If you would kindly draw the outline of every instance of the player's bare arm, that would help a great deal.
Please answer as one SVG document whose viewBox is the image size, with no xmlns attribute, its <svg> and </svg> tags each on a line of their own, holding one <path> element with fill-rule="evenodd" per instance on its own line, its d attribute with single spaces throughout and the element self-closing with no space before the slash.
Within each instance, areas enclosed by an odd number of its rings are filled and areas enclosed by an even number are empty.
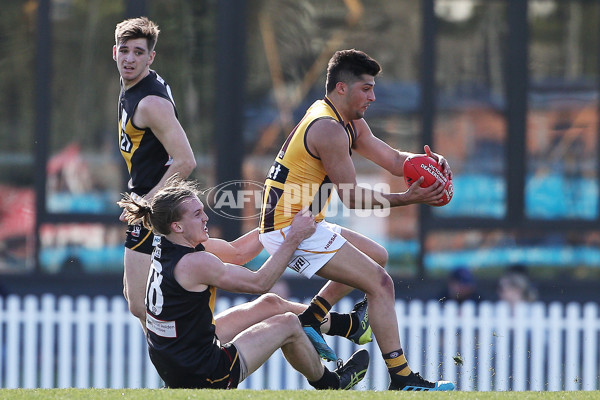
<svg viewBox="0 0 600 400">
<path fill-rule="evenodd" d="M 196 162 L 190 145 L 184 130 L 177 119 L 175 113 L 173 106 L 168 100 L 157 96 L 148 96 L 141 100 L 135 113 L 133 119 L 133 123 L 140 128 L 151 128 L 158 139 L 162 144 L 169 155 L 173 158 L 173 162 L 169 167 L 164 175 L 155 187 L 151 189 L 145 197 L 149 199 L 161 188 L 169 177 L 178 174 L 180 178 L 184 179 L 189 176 L 196 166 Z"/>
<path fill-rule="evenodd" d="M 401 151 L 393 148 L 383 141 L 374 136 L 368 125 L 364 119 L 354 121 L 357 136 L 353 145 L 353 149 L 359 154 L 375 163 L 388 171 L 395 176 L 403 176 L 403 164 L 407 157 L 415 153 Z M 424 145 L 424 152 L 439 163 L 443 173 L 447 175 L 451 180 L 452 172 L 446 159 L 440 154 L 432 152 L 429 145 Z"/>
<path fill-rule="evenodd" d="M 224 263 L 215 255 L 205 252 L 199 252 L 188 254 L 181 259 L 175 269 L 175 277 L 182 287 L 190 291 L 204 291 L 208 285 L 232 292 L 256 294 L 267 293 L 281 276 L 287 267 L 288 262 L 299 245 L 303 240 L 313 234 L 315 230 L 315 222 L 310 212 L 305 208 L 295 216 L 286 239 L 278 251 L 269 258 L 258 271 L 252 271 L 238 265 Z"/>
<path fill-rule="evenodd" d="M 315 155 L 319 157 L 332 183 L 341 189 L 338 194 L 345 205 L 352 209 L 378 206 L 383 207 L 394 207 L 417 203 L 436 204 L 442 199 L 443 186 L 437 183 L 426 188 L 419 187 L 423 180 L 416 181 L 405 193 L 382 193 L 358 186 L 356 180 L 356 171 L 348 150 L 348 136 L 340 124 L 332 120 L 321 120 L 314 124 L 307 133 L 307 140 L 309 148 Z"/>
<path fill-rule="evenodd" d="M 222 261 L 225 263 L 230 263 L 240 265 L 247 263 L 258 255 L 262 251 L 263 247 L 258 238 L 258 227 L 231 242 L 216 238 L 211 238 L 203 244 L 206 250 L 207 251 L 217 256 Z"/>
<path fill-rule="evenodd" d="M 364 119 L 354 120 L 354 125 L 356 129 L 356 138 L 353 144 L 353 150 L 362 156 L 370 160 L 391 173 L 396 176 L 403 176 L 403 164 L 406 158 L 413 153 L 404 152 L 394 149 L 385 142 L 374 136 L 370 128 Z"/>
</svg>

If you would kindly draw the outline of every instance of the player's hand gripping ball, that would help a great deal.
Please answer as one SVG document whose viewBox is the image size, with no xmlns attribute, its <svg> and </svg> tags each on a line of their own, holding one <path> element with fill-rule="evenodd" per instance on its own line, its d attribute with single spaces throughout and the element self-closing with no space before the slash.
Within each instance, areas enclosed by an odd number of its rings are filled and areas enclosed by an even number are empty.
<svg viewBox="0 0 600 400">
<path fill-rule="evenodd" d="M 442 206 L 448 204 L 452 198 L 453 194 L 453 185 L 451 179 L 442 173 L 438 163 L 432 158 L 424 154 L 417 154 L 408 157 L 403 164 L 404 177 L 407 184 L 409 186 L 423 176 L 424 180 L 420 187 L 427 187 L 433 184 L 437 181 L 441 182 L 444 186 L 442 202 L 435 206 Z"/>
</svg>

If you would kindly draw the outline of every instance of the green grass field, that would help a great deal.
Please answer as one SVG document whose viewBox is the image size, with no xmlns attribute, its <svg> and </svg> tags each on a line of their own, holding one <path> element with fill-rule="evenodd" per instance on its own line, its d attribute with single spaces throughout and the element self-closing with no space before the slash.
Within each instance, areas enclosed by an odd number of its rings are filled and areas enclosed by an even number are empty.
<svg viewBox="0 0 600 400">
<path fill-rule="evenodd" d="M 109 400 L 123 399 L 132 400 L 186 400 L 190 399 L 211 400 L 221 400 L 254 399 L 275 400 L 285 399 L 298 400 L 360 400 L 423 399 L 432 400 L 445 399 L 490 400 L 538 400 L 579 399 L 590 400 L 600 398 L 600 392 L 482 392 L 436 392 L 420 393 L 376 391 L 316 391 L 312 390 L 274 391 L 235 390 L 231 391 L 205 390 L 144 389 L 0 389 L 0 399 L 6 400 L 23 399 L 57 400 L 62 399 L 86 399 Z"/>
</svg>

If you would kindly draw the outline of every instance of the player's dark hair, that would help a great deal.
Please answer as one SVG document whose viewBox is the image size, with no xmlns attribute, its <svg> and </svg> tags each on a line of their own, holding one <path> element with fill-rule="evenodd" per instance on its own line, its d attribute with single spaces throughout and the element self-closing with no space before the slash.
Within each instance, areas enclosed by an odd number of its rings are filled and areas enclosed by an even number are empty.
<svg viewBox="0 0 600 400">
<path fill-rule="evenodd" d="M 335 88 L 338 82 L 351 83 L 359 79 L 361 75 L 366 74 L 372 76 L 377 76 L 381 70 L 380 64 L 375 60 L 362 51 L 352 49 L 347 50 L 341 50 L 336 52 L 329 61 L 327 70 L 326 93 L 331 93 Z"/>
<path fill-rule="evenodd" d="M 197 182 L 183 180 L 174 175 L 168 179 L 163 187 L 155 194 L 150 202 L 127 193 L 122 195 L 124 196 L 117 204 L 125 210 L 124 216 L 128 224 L 142 223 L 145 228 L 150 229 L 159 234 L 164 235 L 171 233 L 170 223 L 181 220 L 182 215 L 181 204 L 187 200 L 200 195 Z"/>
<path fill-rule="evenodd" d="M 136 18 L 128 19 L 117 24 L 115 31 L 115 41 L 117 46 L 129 40 L 133 39 L 146 38 L 149 52 L 153 51 L 157 41 L 160 30 L 159 30 L 157 25 L 146 17 L 140 17 Z"/>
</svg>

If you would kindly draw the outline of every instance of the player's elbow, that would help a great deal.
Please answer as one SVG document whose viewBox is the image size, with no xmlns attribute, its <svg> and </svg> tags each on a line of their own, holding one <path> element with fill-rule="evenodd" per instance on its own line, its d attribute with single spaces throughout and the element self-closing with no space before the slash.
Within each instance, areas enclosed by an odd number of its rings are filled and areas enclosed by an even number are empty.
<svg viewBox="0 0 600 400">
<path fill-rule="evenodd" d="M 191 157 L 183 157 L 175 158 L 171 166 L 174 170 L 175 174 L 176 172 L 180 178 L 184 179 L 188 177 L 193 171 L 196 167 L 197 164 L 195 159 L 192 155 Z"/>
<path fill-rule="evenodd" d="M 353 194 L 352 196 L 348 196 L 345 200 L 342 200 L 343 203 L 347 208 L 352 209 L 365 209 L 370 207 L 367 205 L 371 203 L 366 202 L 362 199 L 358 197 L 357 197 Z"/>
<path fill-rule="evenodd" d="M 186 176 L 189 176 L 197 166 L 197 163 L 194 157 L 189 157 L 184 160 L 182 166 L 182 170 L 185 172 Z"/>
<path fill-rule="evenodd" d="M 357 208 L 357 203 L 355 198 L 354 197 L 350 197 L 344 200 L 343 199 L 343 203 L 347 208 L 351 209 L 353 209 Z"/>
<path fill-rule="evenodd" d="M 231 263 L 238 265 L 242 265 L 246 263 L 249 260 L 244 255 L 239 252 L 236 251 L 233 256 Z"/>
<path fill-rule="evenodd" d="M 353 190 L 348 190 L 346 191 L 342 190 L 338 190 L 338 196 L 346 208 L 353 209 L 360 207 L 360 205 L 356 197 L 356 192 Z"/>
<path fill-rule="evenodd" d="M 274 284 L 273 280 L 261 278 L 259 274 L 255 274 L 256 276 L 252 279 L 251 279 L 246 282 L 246 286 L 244 291 L 249 294 L 253 294 L 260 295 L 267 293 L 271 289 Z"/>
<path fill-rule="evenodd" d="M 262 281 L 257 284 L 257 292 L 254 293 L 257 294 L 264 294 L 270 291 L 274 284 L 274 282 L 270 281 Z"/>
<path fill-rule="evenodd" d="M 257 254 L 255 252 L 241 251 L 236 251 L 233 257 L 234 257 L 234 261 L 232 263 L 239 265 L 244 265 L 249 262 L 255 258 Z"/>
<path fill-rule="evenodd" d="M 235 256 L 236 261 L 235 263 L 239 265 L 243 265 L 249 262 L 259 255 L 263 249 L 262 245 L 249 247 L 245 246 L 241 248 L 236 248 L 234 258 Z"/>
</svg>

